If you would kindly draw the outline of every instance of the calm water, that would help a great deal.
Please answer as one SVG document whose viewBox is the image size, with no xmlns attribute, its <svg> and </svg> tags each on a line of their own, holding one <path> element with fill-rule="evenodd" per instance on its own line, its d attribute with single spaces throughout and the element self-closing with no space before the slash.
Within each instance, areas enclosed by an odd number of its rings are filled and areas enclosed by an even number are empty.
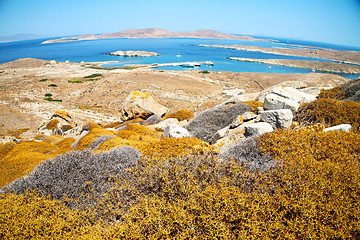
<svg viewBox="0 0 360 240">
<path fill-rule="evenodd" d="M 72 62 L 114 61 L 118 62 L 104 65 L 109 67 L 124 66 L 135 64 L 166 63 L 196 61 L 200 62 L 207 61 L 212 61 L 215 66 L 207 66 L 203 65 L 195 70 L 227 71 L 240 72 L 288 73 L 308 73 L 312 71 L 308 69 L 296 68 L 272 65 L 270 69 L 266 64 L 235 61 L 225 59 L 228 57 L 237 57 L 267 59 L 275 59 L 280 58 L 287 59 L 310 60 L 325 61 L 327 60 L 302 57 L 283 56 L 281 55 L 242 51 L 236 50 L 198 47 L 199 44 L 213 44 L 228 45 L 232 44 L 260 46 L 265 47 L 281 47 L 296 48 L 299 46 L 291 46 L 283 44 L 297 44 L 307 46 L 321 47 L 342 50 L 350 50 L 359 51 L 360 49 L 342 46 L 301 41 L 285 39 L 275 39 L 279 42 L 255 42 L 232 40 L 196 39 L 171 38 L 169 39 L 111 39 L 71 42 L 65 43 L 41 44 L 45 39 L 32 40 L 4 43 L 0 43 L 0 63 L 2 63 L 26 57 L 37 58 L 47 60 L 54 60 L 62 62 L 68 60 Z M 152 51 L 161 54 L 161 56 L 151 57 L 142 57 L 134 58 L 106 55 L 107 53 L 119 50 L 135 50 Z M 156 69 L 173 70 L 187 70 L 178 66 L 170 66 Z M 358 78 L 360 74 L 356 75 L 341 75 L 350 78 Z M 182 55 L 178 58 L 176 55 Z"/>
</svg>

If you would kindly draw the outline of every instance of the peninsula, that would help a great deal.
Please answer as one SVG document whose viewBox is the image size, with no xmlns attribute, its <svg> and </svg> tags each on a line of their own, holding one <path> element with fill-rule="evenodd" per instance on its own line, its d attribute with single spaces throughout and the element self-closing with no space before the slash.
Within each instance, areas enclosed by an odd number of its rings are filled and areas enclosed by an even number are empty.
<svg viewBox="0 0 360 240">
<path fill-rule="evenodd" d="M 69 42 L 87 40 L 107 39 L 120 38 L 195 38 L 218 39 L 229 39 L 251 41 L 266 41 L 268 40 L 258 39 L 248 36 L 241 36 L 223 33 L 211 30 L 201 30 L 182 32 L 175 32 L 163 29 L 155 28 L 148 28 L 146 29 L 136 29 L 128 30 L 112 33 L 107 33 L 98 35 L 90 34 L 72 37 L 65 37 L 57 39 L 53 39 L 42 42 L 42 44 L 56 43 L 63 42 Z"/>
<path fill-rule="evenodd" d="M 278 65 L 292 67 L 310 69 L 325 72 L 335 73 L 348 74 L 360 74 L 360 66 L 353 65 L 347 64 L 343 64 L 334 62 L 320 61 L 310 61 L 300 60 L 278 59 L 261 59 L 243 58 L 233 57 L 229 57 L 226 59 L 248 62 L 265 63 L 263 64 Z"/>
<path fill-rule="evenodd" d="M 299 48 L 281 48 L 261 47 L 257 46 L 235 45 L 206 45 L 200 44 L 199 47 L 206 47 L 219 48 L 239 50 L 246 51 L 258 52 L 274 54 L 291 56 L 306 57 L 316 58 L 327 59 L 343 63 L 357 64 L 360 65 L 360 51 L 347 51 L 328 49 L 321 49 Z"/>
</svg>

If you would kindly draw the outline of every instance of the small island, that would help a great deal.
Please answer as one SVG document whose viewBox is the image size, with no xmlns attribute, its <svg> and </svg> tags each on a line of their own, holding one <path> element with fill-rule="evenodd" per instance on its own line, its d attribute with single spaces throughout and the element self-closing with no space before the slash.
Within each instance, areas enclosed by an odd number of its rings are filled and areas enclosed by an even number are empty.
<svg viewBox="0 0 360 240">
<path fill-rule="evenodd" d="M 141 51 L 134 51 L 130 50 L 128 51 L 118 51 L 109 53 L 109 55 L 119 56 L 130 57 L 145 57 L 157 56 L 161 55 L 155 52 Z"/>
</svg>

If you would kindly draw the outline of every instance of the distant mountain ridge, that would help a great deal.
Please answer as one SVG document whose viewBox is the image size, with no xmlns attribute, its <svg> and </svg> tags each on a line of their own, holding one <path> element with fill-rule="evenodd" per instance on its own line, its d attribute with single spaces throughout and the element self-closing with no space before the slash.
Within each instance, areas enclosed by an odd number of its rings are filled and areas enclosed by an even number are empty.
<svg viewBox="0 0 360 240">
<path fill-rule="evenodd" d="M 6 42 L 19 41 L 26 40 L 37 39 L 49 37 L 49 35 L 45 35 L 29 34 L 14 34 L 16 35 L 6 36 L 1 36 L 0 38 L 0 42 Z"/>
<path fill-rule="evenodd" d="M 201 30 L 182 32 L 176 32 L 158 28 L 147 28 L 145 29 L 134 29 L 116 32 L 114 33 L 107 33 L 98 35 L 90 34 L 72 37 L 66 37 L 44 41 L 42 44 L 62 42 L 80 41 L 85 40 L 89 40 L 119 38 L 197 38 L 220 39 L 230 39 L 252 41 L 265 41 L 262 39 L 258 39 L 248 36 L 241 36 L 223 33 L 212 30 Z"/>
</svg>

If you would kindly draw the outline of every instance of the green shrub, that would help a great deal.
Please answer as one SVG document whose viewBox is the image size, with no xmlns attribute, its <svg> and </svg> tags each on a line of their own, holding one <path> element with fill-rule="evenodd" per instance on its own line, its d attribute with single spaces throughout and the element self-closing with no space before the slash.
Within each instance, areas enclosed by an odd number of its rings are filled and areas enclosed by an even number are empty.
<svg viewBox="0 0 360 240">
<path fill-rule="evenodd" d="M 38 81 L 40 82 L 44 82 L 48 80 L 46 77 L 45 79 L 42 79 Z"/>
<path fill-rule="evenodd" d="M 76 78 L 68 80 L 69 83 L 82 83 L 83 81 L 81 79 Z"/>
<path fill-rule="evenodd" d="M 51 93 L 47 93 L 46 92 L 45 97 L 51 97 L 53 95 Z"/>
<path fill-rule="evenodd" d="M 87 79 L 84 81 L 96 81 L 100 79 L 96 79 L 90 78 L 92 79 Z"/>
<path fill-rule="evenodd" d="M 210 72 L 206 70 L 202 70 L 204 71 L 199 71 L 199 73 L 205 74 L 209 74 Z"/>
<path fill-rule="evenodd" d="M 48 87 L 57 87 L 57 85 L 55 84 L 52 84 L 48 85 Z"/>
<path fill-rule="evenodd" d="M 102 75 L 101 73 L 94 73 L 96 74 L 92 74 L 84 77 L 85 78 L 91 78 L 103 76 Z"/>
</svg>

